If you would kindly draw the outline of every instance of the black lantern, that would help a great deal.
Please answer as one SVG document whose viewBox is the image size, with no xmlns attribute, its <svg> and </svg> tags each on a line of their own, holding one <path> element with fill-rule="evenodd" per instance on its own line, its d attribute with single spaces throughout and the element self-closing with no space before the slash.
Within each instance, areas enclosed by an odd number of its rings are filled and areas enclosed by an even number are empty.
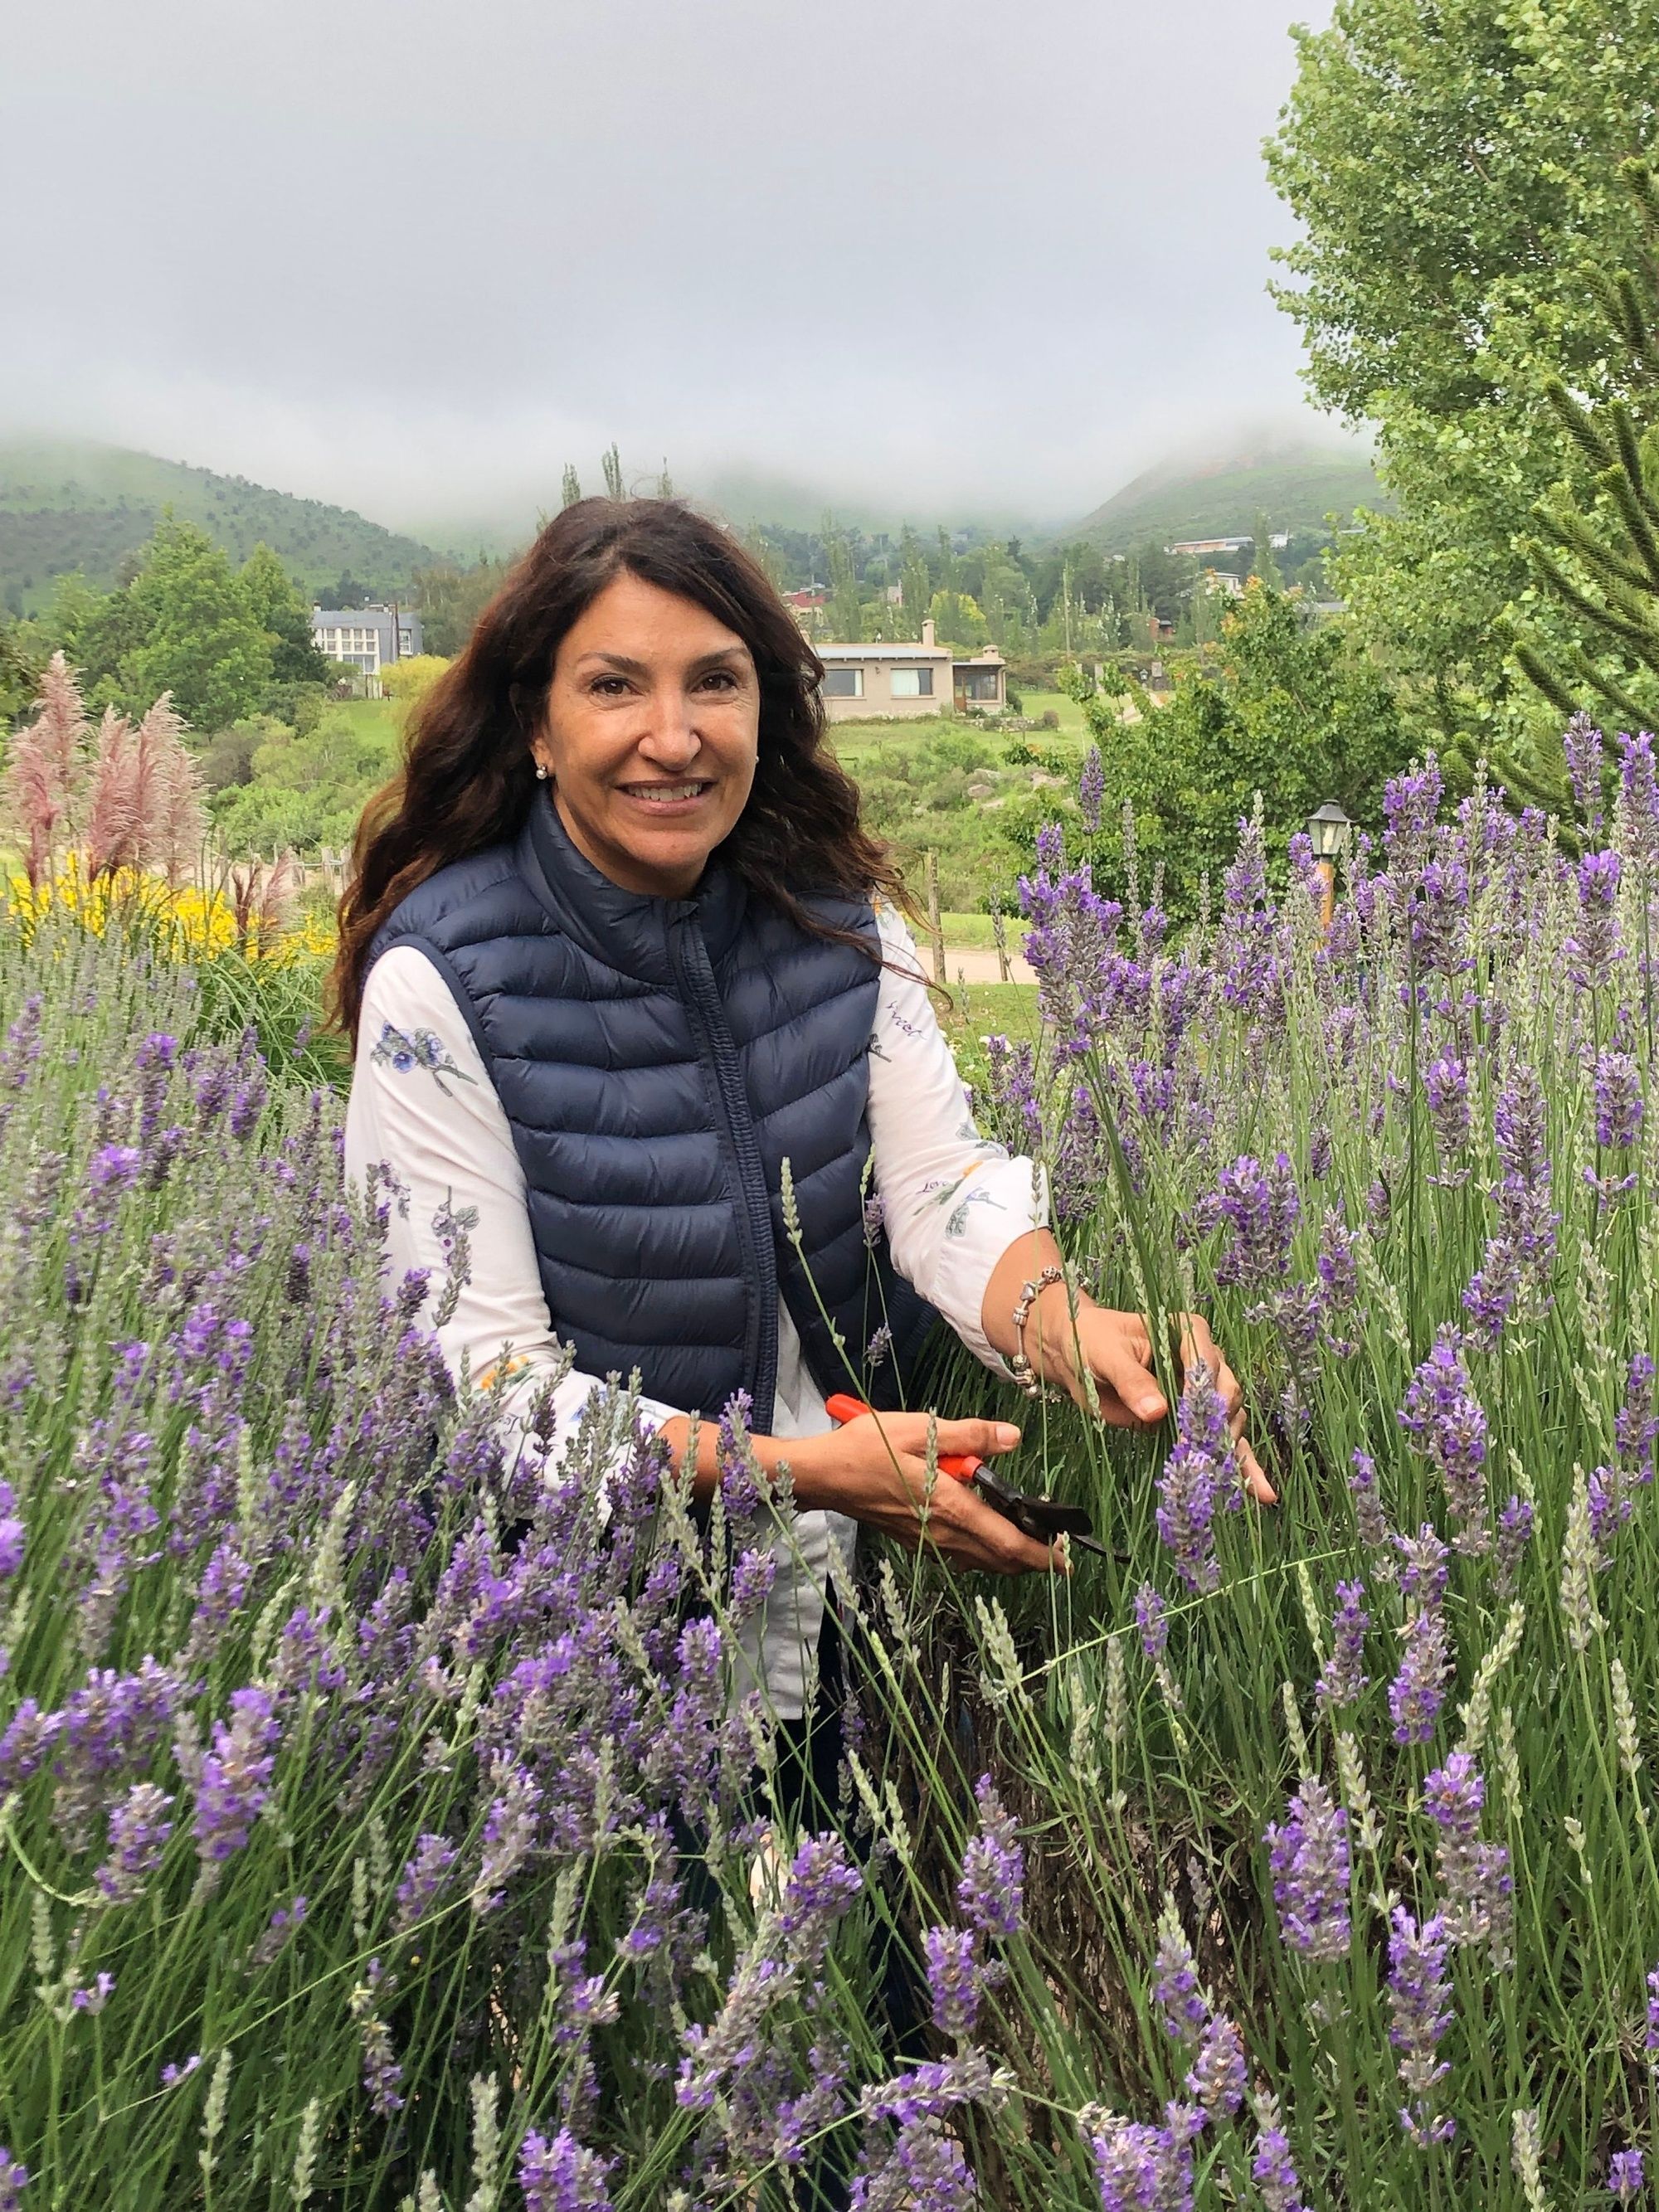
<svg viewBox="0 0 1659 2212">
<path fill-rule="evenodd" d="M 1309 817 L 1307 828 L 1315 859 L 1324 861 L 1333 861 L 1340 851 L 1352 823 L 1339 803 L 1328 799 Z"/>
</svg>

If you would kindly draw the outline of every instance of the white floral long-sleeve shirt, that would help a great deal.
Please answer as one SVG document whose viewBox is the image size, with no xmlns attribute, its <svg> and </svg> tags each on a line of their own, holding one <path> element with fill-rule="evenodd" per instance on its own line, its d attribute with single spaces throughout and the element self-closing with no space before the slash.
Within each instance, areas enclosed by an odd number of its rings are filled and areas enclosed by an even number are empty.
<svg viewBox="0 0 1659 2212">
<path fill-rule="evenodd" d="M 388 1218 L 392 1271 L 430 1270 L 434 1300 L 450 1278 L 447 1247 L 459 1222 L 470 1234 L 471 1273 L 437 1335 L 452 1373 L 481 1380 L 509 1353 L 515 1369 L 503 1403 L 512 1424 L 561 1356 L 541 1286 L 523 1173 L 506 1116 L 477 1048 L 443 978 L 418 948 L 392 946 L 373 966 L 365 989 L 345 1137 L 345 1171 L 356 1184 L 382 1163 L 402 1188 Z M 896 1267 L 987 1364 L 1006 1370 L 982 1333 L 981 1313 L 988 1277 L 1008 1245 L 1045 1218 L 1033 1165 L 981 1136 L 926 986 L 915 946 L 899 916 L 883 905 L 878 918 L 885 956 L 869 1052 L 872 1175 Z M 798 1514 L 790 1543 L 780 1539 L 779 1572 L 749 1649 L 756 1674 L 779 1717 L 799 1717 L 823 1615 L 823 1591 L 854 1540 L 853 1524 L 831 1513 Z M 819 1434 L 832 1426 L 787 1308 L 781 1304 L 774 1436 Z M 573 1370 L 556 1386 L 555 1414 L 568 1435 L 600 1379 Z M 641 1417 L 659 1425 L 684 1409 L 642 1398 Z"/>
</svg>

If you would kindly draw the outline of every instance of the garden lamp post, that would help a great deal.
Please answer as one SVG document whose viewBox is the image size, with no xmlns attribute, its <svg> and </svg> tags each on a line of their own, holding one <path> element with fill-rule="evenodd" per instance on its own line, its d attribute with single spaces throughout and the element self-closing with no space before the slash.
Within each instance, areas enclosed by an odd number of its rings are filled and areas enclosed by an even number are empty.
<svg viewBox="0 0 1659 2212">
<path fill-rule="evenodd" d="M 1316 865 L 1322 879 L 1322 928 L 1329 931 L 1334 909 L 1336 857 L 1344 844 L 1351 820 L 1336 800 L 1326 800 L 1309 818 L 1307 827 Z"/>
</svg>

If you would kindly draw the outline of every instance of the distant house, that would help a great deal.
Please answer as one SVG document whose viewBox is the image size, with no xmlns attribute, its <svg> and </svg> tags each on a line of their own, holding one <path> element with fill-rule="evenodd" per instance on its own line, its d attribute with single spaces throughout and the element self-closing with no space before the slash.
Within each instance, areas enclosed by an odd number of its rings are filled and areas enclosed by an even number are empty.
<svg viewBox="0 0 1659 2212">
<path fill-rule="evenodd" d="M 827 605 L 829 596 L 828 586 L 810 585 L 801 589 L 786 592 L 782 594 L 785 603 L 798 613 L 817 613 Z"/>
<path fill-rule="evenodd" d="M 313 606 L 312 633 L 316 648 L 325 657 L 358 668 L 368 678 L 377 678 L 380 669 L 390 663 L 420 654 L 423 649 L 420 617 L 400 608 L 373 606 L 352 610 L 331 610 Z"/>
<path fill-rule="evenodd" d="M 1254 545 L 1254 537 L 1248 535 L 1221 537 L 1180 542 L 1164 547 L 1166 553 L 1176 556 L 1203 556 L 1206 555 L 1231 554 Z"/>
<path fill-rule="evenodd" d="M 936 641 L 934 623 L 923 622 L 920 642 L 822 643 L 817 648 L 825 668 L 822 691 L 829 719 L 833 721 L 881 717 L 911 718 L 941 714 L 948 705 L 994 714 L 1006 710 L 1006 663 L 994 647 L 971 657 L 958 657 Z"/>
</svg>

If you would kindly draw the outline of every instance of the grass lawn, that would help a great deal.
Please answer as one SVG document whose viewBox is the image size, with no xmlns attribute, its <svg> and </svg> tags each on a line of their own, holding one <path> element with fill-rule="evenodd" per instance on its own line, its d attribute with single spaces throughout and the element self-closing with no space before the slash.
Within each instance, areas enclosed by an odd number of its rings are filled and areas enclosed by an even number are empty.
<svg viewBox="0 0 1659 2212">
<path fill-rule="evenodd" d="M 397 750 L 402 733 L 402 709 L 397 702 L 390 699 L 362 698 L 330 703 L 325 711 L 330 719 L 338 717 L 349 722 L 360 735 L 375 739 L 393 753 Z"/>
<path fill-rule="evenodd" d="M 1063 693 L 1025 689 L 1020 691 L 1023 714 L 1028 719 L 1039 721 L 1044 713 L 1053 711 L 1059 718 L 1059 730 L 1030 732 L 1032 743 L 1052 742 L 1056 737 L 1086 743 L 1090 735 L 1081 705 Z"/>
<path fill-rule="evenodd" d="M 988 1056 L 983 1041 L 989 1035 L 1002 1035 L 1015 1043 L 1036 1042 L 1038 1031 L 1037 991 L 1034 985 L 1000 984 L 951 987 L 950 1009 L 939 1006 L 939 1019 L 963 1079 L 975 1098 L 984 1094 L 988 1075 Z"/>
</svg>

